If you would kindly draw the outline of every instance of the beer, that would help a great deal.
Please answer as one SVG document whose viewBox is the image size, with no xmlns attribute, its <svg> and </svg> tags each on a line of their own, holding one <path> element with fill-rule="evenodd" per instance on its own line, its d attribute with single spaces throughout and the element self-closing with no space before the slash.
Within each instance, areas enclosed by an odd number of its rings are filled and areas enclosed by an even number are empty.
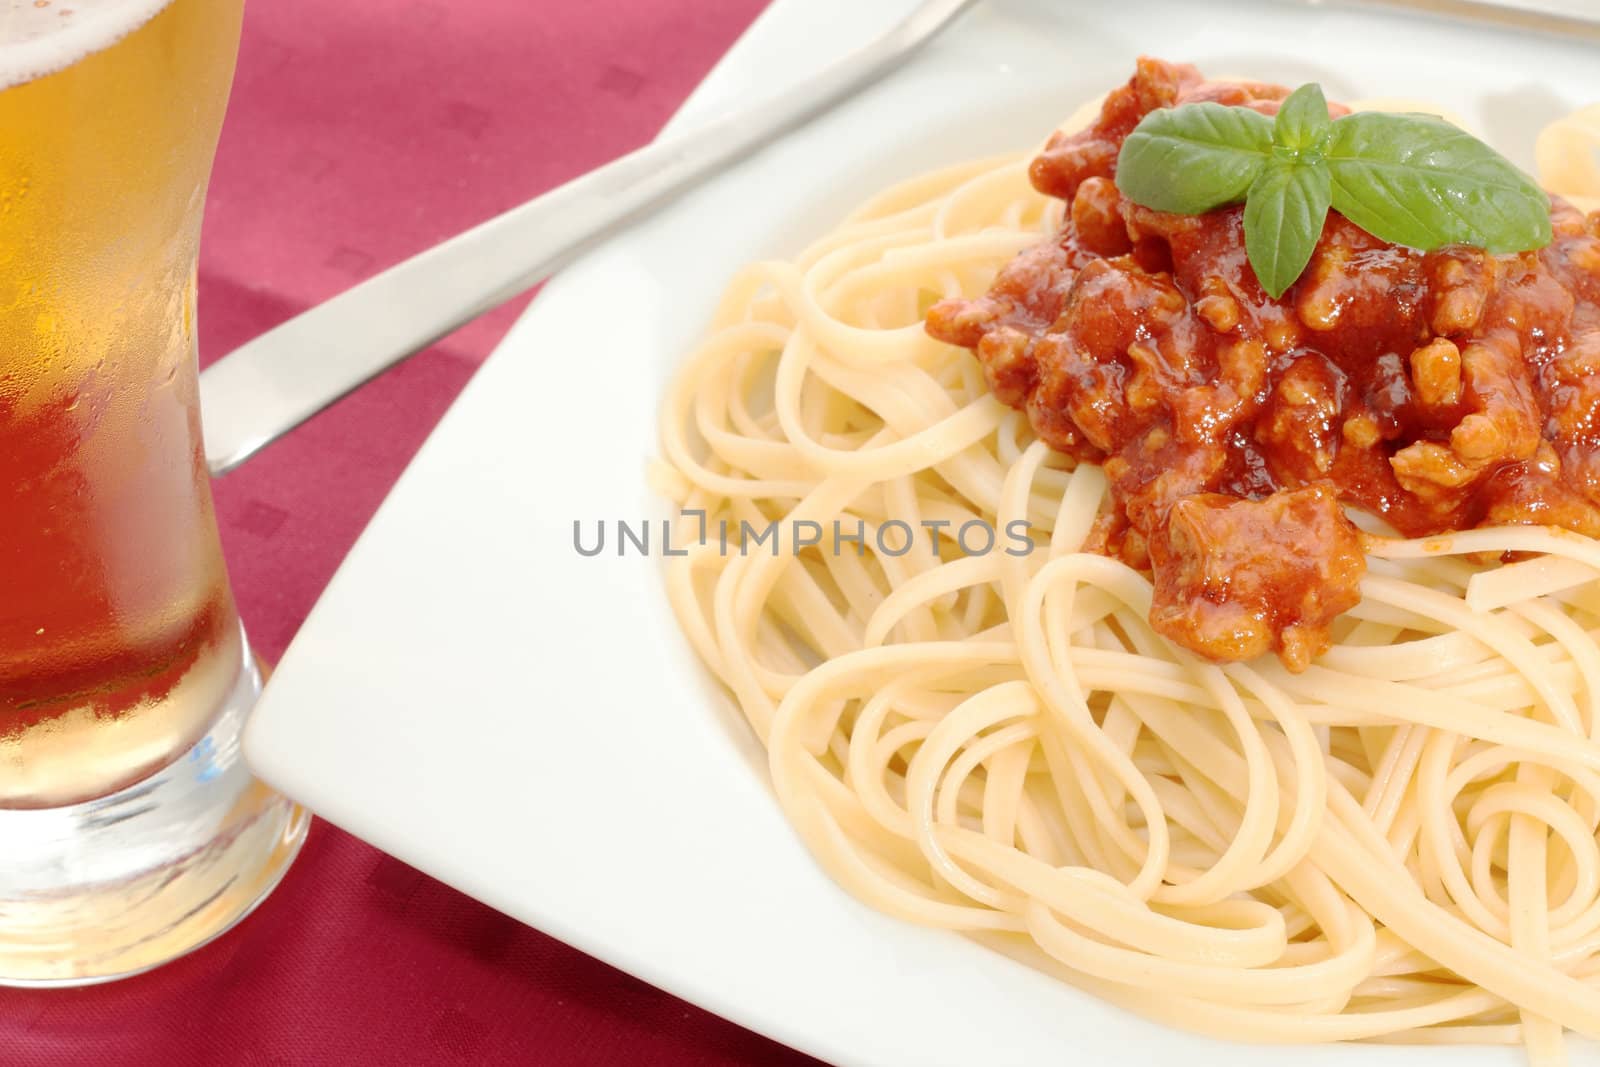
<svg viewBox="0 0 1600 1067">
<path fill-rule="evenodd" d="M 202 449 L 197 402 L 195 272 L 201 209 L 232 73 L 243 0 L 0 0 L 0 808 L 54 807 L 112 793 L 171 761 L 203 736 L 239 669 L 240 633 L 221 558 Z"/>
<path fill-rule="evenodd" d="M 297 853 L 309 821 L 303 811 L 252 778 L 240 755 L 240 731 L 261 685 L 235 610 L 222 559 L 203 453 L 196 364 L 196 252 L 210 166 L 222 123 L 241 25 L 242 0 L 0 0 L 0 985 L 61 985 L 107 980 L 155 967 L 222 933 L 269 893 Z"/>
</svg>

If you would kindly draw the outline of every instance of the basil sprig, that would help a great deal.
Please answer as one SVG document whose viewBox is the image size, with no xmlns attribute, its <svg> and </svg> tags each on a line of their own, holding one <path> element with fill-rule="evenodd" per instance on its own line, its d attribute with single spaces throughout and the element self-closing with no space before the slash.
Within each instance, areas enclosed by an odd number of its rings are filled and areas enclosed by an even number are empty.
<svg viewBox="0 0 1600 1067">
<path fill-rule="evenodd" d="M 1123 196 L 1155 210 L 1192 215 L 1243 201 L 1246 250 L 1260 285 L 1276 299 L 1305 271 L 1330 207 L 1382 240 L 1426 250 L 1452 244 L 1472 245 L 1496 254 L 1544 247 L 1552 239 L 1548 197 L 1534 181 L 1484 143 L 1437 117 L 1422 114 L 1354 113 L 1331 121 L 1320 85 L 1302 85 L 1284 101 L 1275 120 L 1248 108 L 1206 102 L 1152 111 L 1126 138 L 1117 162 L 1116 182 Z"/>
</svg>

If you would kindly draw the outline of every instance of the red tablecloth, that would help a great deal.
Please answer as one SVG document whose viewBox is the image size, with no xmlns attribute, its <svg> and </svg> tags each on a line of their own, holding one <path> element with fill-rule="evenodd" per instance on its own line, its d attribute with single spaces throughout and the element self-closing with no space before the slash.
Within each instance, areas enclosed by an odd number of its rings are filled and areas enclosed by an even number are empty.
<svg viewBox="0 0 1600 1067">
<path fill-rule="evenodd" d="M 211 190 L 201 274 L 202 347 L 213 357 L 349 284 L 647 140 L 761 8 L 762 0 L 270 0 L 250 0 L 234 96 Z M 810 1061 L 642 984 L 476 903 L 320 822 L 292 873 L 265 907 L 218 943 L 153 974 L 101 988 L 58 992 L 0 991 L 0 1067 L 48 1065 L 591 1064 L 796 1064 Z M 477 322 L 274 446 L 216 487 L 223 532 L 242 612 L 256 644 L 270 659 L 281 653 L 340 561 L 429 430 L 520 309 L 520 303 Z"/>
</svg>

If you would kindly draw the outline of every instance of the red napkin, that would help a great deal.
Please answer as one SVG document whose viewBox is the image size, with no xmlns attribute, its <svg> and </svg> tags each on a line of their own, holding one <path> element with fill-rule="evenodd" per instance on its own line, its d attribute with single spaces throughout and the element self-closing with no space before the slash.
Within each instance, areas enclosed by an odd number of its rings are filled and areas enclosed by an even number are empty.
<svg viewBox="0 0 1600 1067">
<path fill-rule="evenodd" d="M 257 0 L 248 6 L 238 77 L 210 195 L 201 272 L 201 329 L 204 355 L 214 357 L 350 284 L 647 140 L 758 12 L 763 0 L 479 0 L 461 5 L 439 0 Z M 488 909 L 320 822 L 291 874 L 261 910 L 217 943 L 155 973 L 108 986 L 72 991 L 0 991 L 0 1067 L 115 1065 L 584 1064 L 799 1064 L 811 1061 L 666 995 Z M 351 544 L 435 422 L 520 309 L 520 303 L 482 319 L 309 424 L 217 485 L 218 507 L 235 588 L 255 645 L 270 659 L 280 654 Z"/>
</svg>

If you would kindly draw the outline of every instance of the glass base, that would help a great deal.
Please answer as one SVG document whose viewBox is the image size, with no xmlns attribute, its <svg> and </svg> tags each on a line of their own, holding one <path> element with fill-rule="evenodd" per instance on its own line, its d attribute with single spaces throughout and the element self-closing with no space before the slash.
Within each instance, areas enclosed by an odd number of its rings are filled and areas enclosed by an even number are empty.
<svg viewBox="0 0 1600 1067">
<path fill-rule="evenodd" d="M 245 645 L 239 674 L 211 731 L 179 759 L 145 780 L 98 800 L 54 809 L 0 811 L 0 985 L 41 987 L 95 984 L 141 973 L 202 946 L 248 915 L 277 885 L 301 846 L 310 822 L 309 814 L 251 777 L 240 755 L 239 738 L 246 715 L 261 690 L 261 676 Z"/>
</svg>

